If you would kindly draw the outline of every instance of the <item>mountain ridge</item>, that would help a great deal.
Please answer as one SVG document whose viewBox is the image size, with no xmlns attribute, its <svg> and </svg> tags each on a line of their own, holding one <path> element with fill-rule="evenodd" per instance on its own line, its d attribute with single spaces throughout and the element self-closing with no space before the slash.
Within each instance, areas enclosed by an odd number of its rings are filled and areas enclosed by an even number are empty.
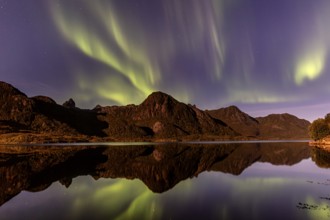
<svg viewBox="0 0 330 220">
<path fill-rule="evenodd" d="M 308 138 L 308 130 L 309 122 L 288 114 L 283 114 L 254 118 L 243 112 L 235 106 L 213 110 L 201 110 L 194 105 L 186 104 L 177 100 L 165 93 L 159 91 L 151 93 L 140 105 L 112 106 L 97 106 L 93 109 L 79 109 L 71 98 L 62 105 L 57 104 L 51 97 L 42 96 L 28 97 L 22 92 L 8 83 L 0 82 L 0 129 L 1 143 L 30 143 L 63 142 L 128 141 L 169 141 L 202 140 L 235 140 L 258 139 L 283 139 Z"/>
</svg>

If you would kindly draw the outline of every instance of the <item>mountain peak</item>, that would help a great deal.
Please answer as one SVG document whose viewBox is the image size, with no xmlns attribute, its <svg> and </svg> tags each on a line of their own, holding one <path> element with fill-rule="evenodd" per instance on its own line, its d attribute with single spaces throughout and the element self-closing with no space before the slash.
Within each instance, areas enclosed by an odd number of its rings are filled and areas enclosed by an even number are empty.
<svg viewBox="0 0 330 220">
<path fill-rule="evenodd" d="M 143 101 L 142 105 L 149 105 L 169 103 L 178 103 L 178 101 L 171 96 L 167 94 L 160 91 L 157 91 L 152 93 Z"/>
<path fill-rule="evenodd" d="M 10 84 L 2 81 L 0 81 L 0 94 L 9 95 L 21 95 L 26 97 L 26 95 L 20 91 Z"/>
<path fill-rule="evenodd" d="M 308 127 L 310 124 L 307 120 L 301 119 L 293 115 L 286 113 L 282 113 L 284 114 L 271 114 L 267 116 L 263 117 L 257 117 L 256 119 L 259 121 L 260 125 L 260 136 L 268 136 L 266 137 L 272 136 L 283 139 L 287 137 L 292 138 L 290 139 L 297 138 L 307 137 L 308 131 Z"/>
<path fill-rule="evenodd" d="M 76 106 L 76 105 L 73 99 L 71 97 L 69 100 L 64 102 L 63 105 L 64 107 L 71 108 L 75 108 Z"/>
<path fill-rule="evenodd" d="M 174 114 L 179 109 L 183 111 L 183 109 L 186 110 L 185 105 L 186 104 L 181 103 L 168 94 L 159 91 L 151 93 L 138 107 L 138 111 L 141 112 L 138 114 L 138 118 L 163 117 L 168 117 Z"/>
<path fill-rule="evenodd" d="M 232 105 L 230 106 L 229 106 L 225 108 L 222 109 L 229 112 L 242 112 L 237 106 L 233 105 Z"/>
<path fill-rule="evenodd" d="M 299 118 L 297 116 L 289 114 L 290 113 L 283 113 L 279 114 L 270 114 L 264 117 L 259 117 L 255 118 L 259 121 L 264 120 L 272 121 L 271 120 L 275 121 L 282 120 L 280 121 L 295 120 L 299 120 Z"/>
<path fill-rule="evenodd" d="M 174 99 L 172 96 L 166 93 L 159 91 L 154 91 L 156 92 L 152 92 L 147 98 L 147 99 L 150 98 L 156 97 L 161 98 L 170 98 Z"/>
<path fill-rule="evenodd" d="M 224 122 L 235 130 L 239 132 L 241 134 L 247 136 L 258 136 L 259 131 L 258 130 L 258 121 L 253 118 L 247 114 L 243 112 L 236 106 L 233 105 L 228 107 L 215 110 L 208 111 L 211 116 Z"/>
</svg>

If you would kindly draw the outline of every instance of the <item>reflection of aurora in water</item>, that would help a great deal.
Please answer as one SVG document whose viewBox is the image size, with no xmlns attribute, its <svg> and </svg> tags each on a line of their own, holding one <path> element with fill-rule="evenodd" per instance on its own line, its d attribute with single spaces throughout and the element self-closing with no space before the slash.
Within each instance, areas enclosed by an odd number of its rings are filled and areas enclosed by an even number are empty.
<svg viewBox="0 0 330 220">
<path fill-rule="evenodd" d="M 73 196 L 75 199 L 73 203 L 73 218 L 79 218 L 84 211 L 82 210 L 98 210 L 98 215 L 110 219 L 130 219 L 134 217 L 141 219 L 154 219 L 160 216 L 160 207 L 152 193 L 146 188 L 144 184 L 136 180 L 131 181 L 129 180 L 119 179 L 117 180 L 100 180 L 101 183 L 97 189 L 91 189 L 83 182 L 78 182 L 76 188 L 78 192 Z M 84 196 L 80 195 L 84 194 Z"/>
<path fill-rule="evenodd" d="M 251 219 L 322 219 L 326 219 L 328 213 L 322 209 L 312 210 L 302 210 L 295 208 L 299 202 L 305 202 L 323 207 L 330 204 L 326 201 L 320 200 L 316 196 L 326 193 L 328 188 L 309 184 L 306 179 L 317 179 L 321 177 L 314 174 L 312 170 L 307 176 L 299 171 L 306 165 L 318 169 L 308 159 L 292 167 L 275 167 L 271 165 L 266 166 L 262 163 L 257 163 L 251 167 L 239 177 L 214 172 L 201 174 L 198 178 L 189 179 L 178 184 L 173 190 L 160 194 L 153 194 L 140 180 L 110 179 L 100 179 L 96 181 L 89 177 L 77 177 L 68 190 L 56 182 L 46 191 L 35 193 L 29 193 L 25 192 L 0 208 L 1 217 L 8 213 L 19 218 L 22 214 L 43 218 L 53 212 L 54 207 L 63 210 L 56 214 L 56 218 L 79 219 L 93 218 L 102 219 L 168 219 L 193 218 L 224 219 L 241 219 L 247 216 Z M 36 201 L 39 205 L 44 204 L 42 210 L 36 215 L 32 208 L 38 208 L 30 204 Z M 20 214 L 12 210 L 20 210 Z"/>
<path fill-rule="evenodd" d="M 329 187 L 328 180 L 324 179 L 327 174 L 327 170 L 318 168 L 311 159 L 303 159 L 308 157 L 309 147 L 304 143 L 268 143 L 263 145 L 250 143 L 245 144 L 197 146 L 190 147 L 178 145 L 173 148 L 169 145 L 153 146 L 123 146 L 94 148 L 82 150 L 66 147 L 64 155 L 61 151 L 52 151 L 33 149 L 33 154 L 31 158 L 26 156 L 17 161 L 17 168 L 28 166 L 23 162 L 26 158 L 34 164 L 35 170 L 40 168 L 39 163 L 47 166 L 49 158 L 53 158 L 51 162 L 55 167 L 63 166 L 64 170 L 57 168 L 49 169 L 61 180 L 52 184 L 49 188 L 47 178 L 55 179 L 50 175 L 32 174 L 30 178 L 27 171 L 21 171 L 26 174 L 16 182 L 36 193 L 22 192 L 1 206 L 0 211 L 1 217 L 5 216 L 9 219 L 19 219 L 23 216 L 28 216 L 34 219 L 48 219 L 55 216 L 59 219 L 168 219 L 196 218 L 220 219 L 240 219 L 248 217 L 254 219 L 326 219 L 330 211 L 326 207 L 330 204 L 327 199 Z M 160 166 L 155 175 L 163 175 L 169 178 L 167 172 L 175 168 L 168 162 L 174 159 L 176 166 L 185 161 L 185 156 L 202 163 L 197 167 L 192 166 L 193 170 L 199 170 L 196 174 L 187 179 L 173 182 L 174 188 L 161 180 L 155 182 L 146 180 L 143 172 L 137 172 L 141 169 Z M 201 172 L 200 167 L 208 167 L 206 161 L 210 161 L 209 155 L 215 155 L 217 151 L 219 155 L 230 153 L 226 157 L 219 159 L 215 166 L 208 169 L 214 172 Z M 114 164 L 115 160 L 129 163 L 121 169 Z M 18 177 L 1 166 L 1 172 L 14 178 Z M 88 176 L 77 177 L 70 181 L 79 171 L 83 175 L 89 174 L 84 169 L 88 171 L 96 180 Z M 130 179 L 121 179 L 101 178 L 115 175 L 122 175 Z M 27 183 L 24 179 L 37 178 L 40 182 L 39 186 L 35 180 Z M 81 171 L 76 170 L 74 162 L 64 162 L 68 159 L 76 162 Z M 63 164 L 71 167 L 67 167 L 55 163 L 57 156 Z M 306 204 L 310 207 L 317 207 L 308 209 L 301 208 L 301 204 Z M 229 170 L 239 176 L 221 173 Z M 131 180 L 137 174 L 147 185 L 138 179 Z M 153 193 L 150 189 L 162 190 L 163 193 Z M 109 156 L 110 164 L 100 154 Z M 155 159 L 151 149 L 157 150 L 157 154 Z M 179 178 L 185 178 L 185 175 L 174 174 Z M 130 170 L 129 164 L 137 169 Z M 8 160 L 8 155 L 3 157 L 4 161 Z M 99 158 L 97 160 L 87 159 L 91 157 Z M 238 170 L 233 170 L 234 166 L 238 166 Z M 38 159 L 37 154 L 44 155 Z M 97 170 L 90 169 L 96 165 Z M 9 188 L 2 191 L 8 193 Z M 254 157 L 259 158 L 256 163 Z M 186 169 L 179 172 L 187 172 Z M 326 163 L 323 158 L 322 164 Z M 99 160 L 101 164 L 97 165 Z"/>
</svg>

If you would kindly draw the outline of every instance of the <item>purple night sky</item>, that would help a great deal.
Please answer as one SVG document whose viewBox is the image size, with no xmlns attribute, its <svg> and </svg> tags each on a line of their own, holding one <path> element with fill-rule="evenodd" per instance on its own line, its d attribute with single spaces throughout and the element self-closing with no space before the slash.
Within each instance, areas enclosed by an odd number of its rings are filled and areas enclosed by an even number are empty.
<svg viewBox="0 0 330 220">
<path fill-rule="evenodd" d="M 326 0 L 156 0 L 113 0 L 109 1 L 93 0 L 31 0 L 27 1 L 13 0 L 0 0 L 0 81 L 11 83 L 29 96 L 44 95 L 50 96 L 60 103 L 72 97 L 80 108 L 93 108 L 96 104 L 113 105 L 139 104 L 153 91 L 161 90 L 184 102 L 195 104 L 202 109 L 212 109 L 235 105 L 252 116 L 262 116 L 272 113 L 289 113 L 311 120 L 322 117 L 330 111 L 330 57 L 328 53 L 330 49 L 330 1 Z"/>
</svg>

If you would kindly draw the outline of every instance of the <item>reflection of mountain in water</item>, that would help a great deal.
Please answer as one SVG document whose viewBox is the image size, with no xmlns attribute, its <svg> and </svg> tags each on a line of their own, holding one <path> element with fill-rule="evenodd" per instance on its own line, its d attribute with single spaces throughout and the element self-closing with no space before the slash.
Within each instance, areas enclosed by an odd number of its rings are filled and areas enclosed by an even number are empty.
<svg viewBox="0 0 330 220">
<path fill-rule="evenodd" d="M 34 191 L 41 191 L 49 187 L 52 182 L 59 181 L 67 187 L 71 184 L 72 178 L 82 175 L 92 175 L 95 179 L 102 178 L 123 178 L 132 179 L 137 178 L 141 180 L 154 192 L 163 192 L 173 187 L 182 180 L 195 176 L 204 171 L 218 171 L 238 175 L 255 162 L 267 162 L 277 165 L 293 165 L 310 156 L 309 147 L 304 143 L 251 143 L 245 144 L 197 145 L 175 144 L 136 146 L 107 146 L 79 147 L 75 146 L 69 147 L 48 147 L 11 147 L 3 150 L 0 154 L 0 206 L 23 190 Z"/>
</svg>

